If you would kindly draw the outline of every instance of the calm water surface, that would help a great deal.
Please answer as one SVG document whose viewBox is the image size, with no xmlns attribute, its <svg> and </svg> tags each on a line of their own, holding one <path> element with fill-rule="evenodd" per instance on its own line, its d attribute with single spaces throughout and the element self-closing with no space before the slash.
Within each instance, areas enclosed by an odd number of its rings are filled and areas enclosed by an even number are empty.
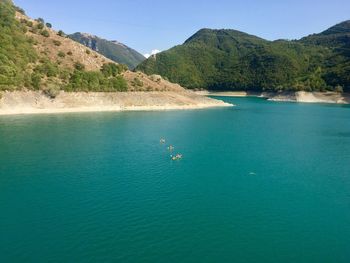
<svg viewBox="0 0 350 263">
<path fill-rule="evenodd" d="M 275 103 L 253 98 L 224 98 L 239 106 L 231 108 L 189 111 L 72 114 L 25 116 L 0 116 L 0 262 L 263 262 L 350 262 L 350 106 Z M 158 144 L 161 137 L 165 137 L 184 158 L 180 161 L 171 161 L 166 146 Z"/>
</svg>

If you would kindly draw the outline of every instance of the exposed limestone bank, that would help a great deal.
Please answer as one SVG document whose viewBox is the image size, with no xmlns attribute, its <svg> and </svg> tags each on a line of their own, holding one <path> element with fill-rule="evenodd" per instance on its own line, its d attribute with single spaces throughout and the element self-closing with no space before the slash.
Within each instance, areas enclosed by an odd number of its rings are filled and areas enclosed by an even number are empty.
<svg viewBox="0 0 350 263">
<path fill-rule="evenodd" d="M 167 110 L 198 109 L 214 107 L 228 107 L 234 105 L 218 100 L 198 95 L 191 91 L 175 92 L 119 92 L 113 93 L 91 92 L 86 93 L 84 92 L 61 92 L 56 98 L 52 99 L 40 91 L 15 91 L 13 92 L 4 92 L 0 93 L 0 115 L 23 114 L 52 113 L 83 112 L 121 111 L 144 111 Z"/>
<path fill-rule="evenodd" d="M 280 93 L 282 94 L 276 93 L 271 93 L 263 94 L 263 96 L 272 101 L 289 101 L 293 102 L 316 103 L 321 103 L 344 104 L 349 104 L 350 102 L 350 94 L 344 94 L 332 92 L 307 92 L 299 91 L 301 92 L 287 93 Z"/>
<path fill-rule="evenodd" d="M 267 100 L 274 101 L 298 102 L 309 103 L 322 103 L 345 104 L 350 104 L 350 94 L 330 92 L 306 92 L 302 91 L 296 92 L 247 92 L 243 91 L 231 92 L 216 92 L 200 91 L 195 93 L 199 95 L 211 96 L 236 97 L 249 97 L 247 96 L 266 98 Z"/>
</svg>

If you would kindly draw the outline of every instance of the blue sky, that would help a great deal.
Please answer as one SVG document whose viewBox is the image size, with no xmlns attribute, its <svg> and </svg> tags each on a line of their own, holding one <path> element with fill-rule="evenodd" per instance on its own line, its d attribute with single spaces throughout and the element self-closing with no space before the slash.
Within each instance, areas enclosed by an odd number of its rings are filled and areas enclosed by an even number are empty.
<svg viewBox="0 0 350 263">
<path fill-rule="evenodd" d="M 178 0 L 174 1 L 158 0 L 101 0 L 97 1 L 71 0 L 43 1 L 45 0 L 14 0 L 16 4 L 25 9 L 28 15 L 34 18 L 41 17 L 52 23 L 55 29 L 61 29 L 67 33 L 82 32 L 92 33 L 101 37 L 122 42 L 144 54 L 149 53 L 154 49 L 165 50 L 175 45 L 182 43 L 195 32 L 202 28 L 225 28 L 236 29 L 268 39 L 273 40 L 281 38 L 294 39 L 313 33 L 319 32 L 339 22 L 350 19 L 350 0 L 317 1 L 299 0 L 203 0 Z"/>
</svg>

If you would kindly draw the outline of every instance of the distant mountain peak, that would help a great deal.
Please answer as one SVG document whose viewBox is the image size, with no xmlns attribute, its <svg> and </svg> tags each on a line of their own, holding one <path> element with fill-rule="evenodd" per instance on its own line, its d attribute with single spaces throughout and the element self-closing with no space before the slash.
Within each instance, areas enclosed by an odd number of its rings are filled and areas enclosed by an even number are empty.
<svg viewBox="0 0 350 263">
<path fill-rule="evenodd" d="M 78 32 L 68 36 L 72 39 L 92 49 L 110 59 L 118 63 L 126 64 L 130 69 L 133 69 L 145 59 L 143 55 L 131 48 L 120 42 L 116 40 L 112 41 L 98 37 L 98 36 L 87 33 L 82 33 Z"/>
<path fill-rule="evenodd" d="M 96 37 L 98 36 L 94 35 L 87 33 L 81 33 L 81 35 L 87 38 L 98 38 Z"/>
<path fill-rule="evenodd" d="M 333 26 L 326 30 L 321 33 L 322 35 L 339 34 L 350 33 L 350 20 L 346 20 Z"/>
<path fill-rule="evenodd" d="M 241 41 L 254 41 L 258 40 L 263 41 L 267 41 L 263 39 L 253 35 L 251 35 L 241 31 L 232 29 L 217 29 L 203 28 L 199 30 L 195 33 L 195 34 L 185 41 L 185 44 L 190 43 L 195 41 L 208 42 L 212 41 L 215 39 L 221 39 L 226 38 L 235 39 Z"/>
</svg>

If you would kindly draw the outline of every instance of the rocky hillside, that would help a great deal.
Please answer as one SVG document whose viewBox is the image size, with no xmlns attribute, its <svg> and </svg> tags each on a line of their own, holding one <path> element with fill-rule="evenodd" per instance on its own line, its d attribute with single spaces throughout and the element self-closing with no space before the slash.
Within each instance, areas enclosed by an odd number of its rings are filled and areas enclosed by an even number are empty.
<svg viewBox="0 0 350 263">
<path fill-rule="evenodd" d="M 142 73 L 136 73 L 128 71 L 125 65 L 116 63 L 93 50 L 69 38 L 61 31 L 52 30 L 52 25 L 39 18 L 34 20 L 26 16 L 23 10 L 14 6 L 10 0 L 0 0 L 0 90 L 19 90 L 24 89 L 45 91 L 50 96 L 55 96 L 59 90 L 74 91 L 125 91 L 129 90 L 136 91 L 176 91 L 183 88 L 164 80 L 158 76 L 148 76 Z"/>
<path fill-rule="evenodd" d="M 143 61 L 146 60 L 144 56 L 133 49 L 117 41 L 111 41 L 104 39 L 100 38 L 96 36 L 85 33 L 78 33 L 80 32 L 69 35 L 69 39 L 70 38 L 90 48 L 95 51 L 116 62 L 127 65 L 129 69 L 133 69 Z"/>
<path fill-rule="evenodd" d="M 345 21 L 321 33 L 310 36 L 297 41 L 282 40 L 270 41 L 235 30 L 222 30 L 202 29 L 190 38 L 183 44 L 151 57 L 139 65 L 137 69 L 149 74 L 159 74 L 188 88 L 203 88 L 213 90 L 269 90 L 273 91 L 290 90 L 323 91 L 327 90 L 338 91 L 350 91 L 350 45 L 349 36 L 350 32 L 349 21 Z"/>
</svg>

